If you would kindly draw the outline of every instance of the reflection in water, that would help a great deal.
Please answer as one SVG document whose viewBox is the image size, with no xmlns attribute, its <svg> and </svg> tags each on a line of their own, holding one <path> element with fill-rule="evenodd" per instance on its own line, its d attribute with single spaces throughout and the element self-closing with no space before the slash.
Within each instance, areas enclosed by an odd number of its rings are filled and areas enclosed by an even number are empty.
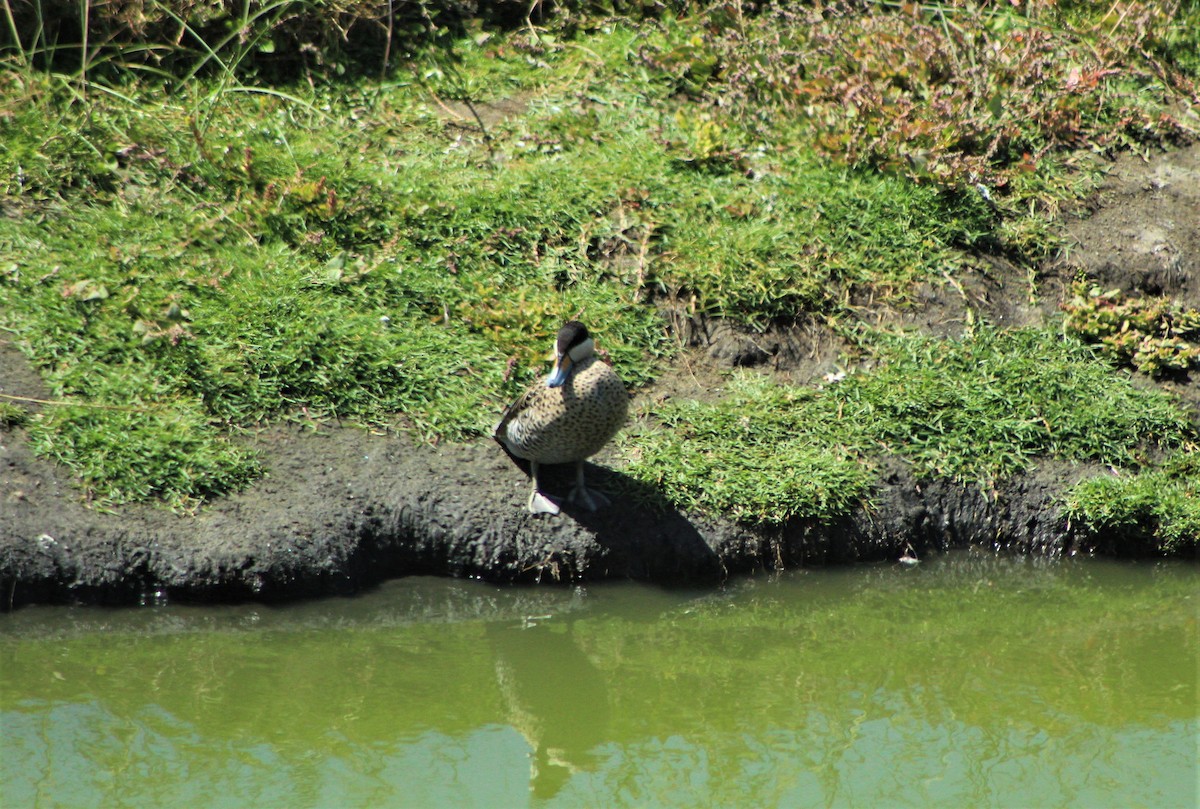
<svg viewBox="0 0 1200 809">
<path fill-rule="evenodd" d="M 593 750 L 605 740 L 609 731 L 609 708 L 605 682 L 599 671 L 578 646 L 570 623 L 543 623 L 531 618 L 519 625 L 489 624 L 488 635 L 494 649 L 497 684 L 507 710 L 507 721 L 520 732 L 533 750 L 531 761 L 531 787 L 534 797 L 542 799 L 554 798 L 574 773 L 594 768 L 597 760 Z"/>
<path fill-rule="evenodd" d="M 958 554 L 912 569 L 874 566 L 743 580 L 722 591 L 696 593 L 626 585 L 594 586 L 586 590 L 503 588 L 422 578 L 398 581 L 360 598 L 323 600 L 281 608 L 28 609 L 0 617 L 0 770 L 4 806 L 687 806 L 1038 805 L 1194 807 L 1197 803 L 1197 602 L 1200 571 L 1196 566 L 1007 560 Z"/>
</svg>

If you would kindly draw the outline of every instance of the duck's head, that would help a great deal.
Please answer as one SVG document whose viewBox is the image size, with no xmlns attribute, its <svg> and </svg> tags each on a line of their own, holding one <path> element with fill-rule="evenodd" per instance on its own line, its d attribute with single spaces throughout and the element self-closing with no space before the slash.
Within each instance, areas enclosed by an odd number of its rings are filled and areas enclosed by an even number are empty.
<svg viewBox="0 0 1200 809">
<path fill-rule="evenodd" d="M 561 387 L 566 381 L 575 365 L 594 355 L 594 343 L 586 327 L 578 321 L 568 321 L 558 332 L 555 347 L 555 367 L 545 382 L 548 388 Z"/>
</svg>

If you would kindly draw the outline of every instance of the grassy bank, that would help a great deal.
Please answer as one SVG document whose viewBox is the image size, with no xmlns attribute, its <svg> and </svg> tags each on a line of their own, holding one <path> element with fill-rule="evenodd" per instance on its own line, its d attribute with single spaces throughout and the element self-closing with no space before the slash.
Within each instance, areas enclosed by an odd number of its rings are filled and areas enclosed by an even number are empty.
<svg viewBox="0 0 1200 809">
<path fill-rule="evenodd" d="M 1172 551 L 1191 546 L 1200 534 L 1196 432 L 1188 416 L 1165 393 L 1137 388 L 1079 341 L 1045 330 L 996 331 L 985 327 L 957 341 L 880 334 L 874 353 L 879 366 L 817 388 L 783 385 L 755 373 L 734 377 L 729 397 L 715 405 L 671 401 L 654 411 L 661 424 L 632 434 L 624 440 L 631 473 L 672 493 L 678 503 L 716 508 L 750 524 L 782 524 L 793 519 L 826 519 L 845 513 L 869 492 L 876 460 L 884 455 L 904 460 L 920 477 L 950 478 L 988 491 L 1044 458 L 1097 462 L 1130 472 L 1126 476 L 1089 479 L 1072 490 L 1069 513 L 1099 530 L 1146 526 Z M 1161 466 L 1148 462 L 1145 453 L 1157 446 L 1171 459 Z"/>
<path fill-rule="evenodd" d="M 719 315 L 753 326 L 802 317 L 818 318 L 880 363 L 826 390 L 790 389 L 745 379 L 725 404 L 667 406 L 653 415 L 674 430 L 647 429 L 627 439 L 631 473 L 659 485 L 674 502 L 726 511 L 752 523 L 834 517 L 859 500 L 883 451 L 910 459 L 921 473 L 990 484 L 1046 455 L 1095 460 L 1127 470 L 1126 484 L 1178 493 L 1158 519 L 1164 541 L 1185 542 L 1197 523 L 1193 428 L 1167 399 L 1132 389 L 1123 371 L 1051 332 L 992 333 L 949 344 L 865 329 L 860 301 L 903 307 L 917 283 L 948 284 L 982 252 L 999 254 L 1026 271 L 1061 248 L 1052 223 L 1057 210 L 1095 187 L 1098 152 L 1150 148 L 1195 136 L 1197 4 L 1032 4 L 983 6 L 768 8 L 755 15 L 685 4 L 651 18 L 608 17 L 582 3 L 553 17 L 494 27 L 432 9 L 361 40 L 302 35 L 335 21 L 372 19 L 370 6 L 280 5 L 186 24 L 183 8 L 91 32 L 93 47 L 48 40 L 13 14 L 0 80 L 0 308 L 0 324 L 31 358 L 59 402 L 28 422 L 37 450 L 70 466 L 98 506 L 154 498 L 184 509 L 252 482 L 263 470 L 239 436 L 271 418 L 334 418 L 454 441 L 483 435 L 504 403 L 539 372 L 550 335 L 568 316 L 596 324 L 602 346 L 632 385 L 646 385 L 677 348 L 662 312 Z M 1100 527 L 1128 517 L 1106 482 L 1078 492 L 1070 504 L 1077 519 Z"/>
</svg>

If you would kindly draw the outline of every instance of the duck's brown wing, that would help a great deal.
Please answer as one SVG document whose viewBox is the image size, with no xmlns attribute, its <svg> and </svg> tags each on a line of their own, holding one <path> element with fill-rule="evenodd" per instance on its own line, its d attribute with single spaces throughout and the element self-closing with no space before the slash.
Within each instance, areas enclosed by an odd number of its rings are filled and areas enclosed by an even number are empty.
<svg viewBox="0 0 1200 809">
<path fill-rule="evenodd" d="M 493 436 L 496 440 L 500 441 L 509 423 L 515 416 L 519 412 L 527 407 L 538 389 L 534 388 L 530 388 L 506 408 L 494 429 Z"/>
<path fill-rule="evenodd" d="M 530 403 L 536 392 L 536 388 L 531 388 L 523 393 L 520 397 L 507 407 L 503 413 L 493 432 L 493 438 L 516 465 L 529 473 L 531 465 L 529 461 L 514 454 L 503 438 L 506 433 L 508 425 L 516 415 Z"/>
</svg>

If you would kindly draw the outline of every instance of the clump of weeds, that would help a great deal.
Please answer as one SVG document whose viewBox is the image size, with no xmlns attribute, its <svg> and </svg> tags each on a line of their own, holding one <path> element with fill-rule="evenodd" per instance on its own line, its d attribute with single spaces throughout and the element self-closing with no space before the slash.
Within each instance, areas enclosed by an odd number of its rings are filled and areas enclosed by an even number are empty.
<svg viewBox="0 0 1200 809">
<path fill-rule="evenodd" d="M 1072 286 L 1072 297 L 1063 304 L 1065 330 L 1085 341 L 1099 346 L 1117 361 L 1155 377 L 1176 373 L 1185 373 L 1200 366 L 1200 311 L 1186 308 L 1174 301 L 1164 298 L 1133 298 L 1125 296 L 1118 290 L 1103 291 L 1098 285 L 1079 280 Z"/>
</svg>

